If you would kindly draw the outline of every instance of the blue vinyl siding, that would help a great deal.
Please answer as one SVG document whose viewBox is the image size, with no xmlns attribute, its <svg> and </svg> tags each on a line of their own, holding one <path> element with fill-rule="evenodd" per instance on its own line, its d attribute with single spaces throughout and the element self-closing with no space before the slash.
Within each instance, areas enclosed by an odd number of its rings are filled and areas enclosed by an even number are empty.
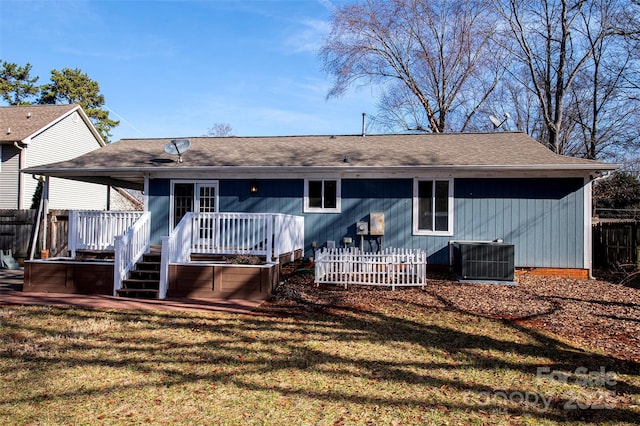
<svg viewBox="0 0 640 426">
<path fill-rule="evenodd" d="M 455 179 L 455 240 L 492 240 L 498 238 L 515 245 L 515 264 L 521 267 L 558 267 L 583 268 L 584 244 L 583 179 Z"/>
<path fill-rule="evenodd" d="M 449 240 L 493 240 L 499 238 L 515 245 L 516 267 L 552 267 L 583 268 L 584 217 L 583 212 L 583 180 L 579 178 L 562 179 L 454 179 L 454 236 L 412 236 L 413 179 L 342 179 L 342 213 L 303 213 L 304 179 L 260 180 L 257 194 L 249 194 L 250 180 L 219 180 L 219 211 L 277 213 L 305 216 L 305 256 L 313 256 L 311 244 L 314 240 L 319 248 L 333 240 L 340 247 L 344 237 L 352 237 L 355 245 L 360 246 L 360 237 L 356 236 L 355 225 L 356 221 L 368 221 L 370 212 L 383 212 L 385 217 L 385 238 L 365 237 L 365 249 L 377 250 L 380 242 L 386 247 L 423 248 L 428 254 L 430 264 L 448 265 L 449 261 Z M 157 243 L 168 231 L 170 189 L 168 179 L 150 180 L 150 209 L 152 213 L 152 240 Z"/>
<path fill-rule="evenodd" d="M 296 215 L 302 215 L 302 208 L 304 184 L 303 180 L 258 180 L 258 192 L 251 195 L 249 190 L 252 180 L 219 180 L 219 197 L 220 211 L 227 212 L 277 213 Z"/>
</svg>

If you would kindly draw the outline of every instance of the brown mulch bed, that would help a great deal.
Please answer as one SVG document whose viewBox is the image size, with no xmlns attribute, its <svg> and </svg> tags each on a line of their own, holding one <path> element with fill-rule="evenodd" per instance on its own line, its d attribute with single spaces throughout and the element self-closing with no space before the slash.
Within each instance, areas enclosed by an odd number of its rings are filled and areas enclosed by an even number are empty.
<svg viewBox="0 0 640 426">
<path fill-rule="evenodd" d="M 274 298 L 261 308 L 268 311 L 292 313 L 341 307 L 371 310 L 384 301 L 404 301 L 418 307 L 433 309 L 452 309 L 502 320 L 516 325 L 552 333 L 566 342 L 594 350 L 618 359 L 640 363 L 640 289 L 629 287 L 604 280 L 587 280 L 552 277 L 542 277 L 524 274 L 517 277 L 518 285 L 514 286 L 491 284 L 467 284 L 454 281 L 446 274 L 431 274 L 424 291 L 418 288 L 395 289 L 351 286 L 346 290 L 339 286 L 314 286 L 313 281 L 313 272 L 302 265 L 293 265 L 283 272 L 285 284 L 276 289 Z"/>
</svg>

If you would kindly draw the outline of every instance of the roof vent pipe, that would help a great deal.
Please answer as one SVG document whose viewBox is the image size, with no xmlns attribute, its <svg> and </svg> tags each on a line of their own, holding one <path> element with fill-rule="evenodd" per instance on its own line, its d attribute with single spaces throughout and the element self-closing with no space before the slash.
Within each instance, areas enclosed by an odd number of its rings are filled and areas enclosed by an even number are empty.
<svg viewBox="0 0 640 426">
<path fill-rule="evenodd" d="M 366 124 L 366 113 L 363 112 L 362 115 L 362 137 L 365 137 L 366 135 L 366 130 L 365 132 Z"/>
<path fill-rule="evenodd" d="M 11 134 L 11 129 L 10 126 L 7 130 L 7 134 Z"/>
</svg>

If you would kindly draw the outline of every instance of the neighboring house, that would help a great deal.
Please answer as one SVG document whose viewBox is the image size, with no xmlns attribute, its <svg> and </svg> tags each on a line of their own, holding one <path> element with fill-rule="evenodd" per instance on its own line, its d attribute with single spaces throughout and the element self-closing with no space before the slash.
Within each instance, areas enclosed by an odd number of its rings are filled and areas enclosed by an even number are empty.
<svg viewBox="0 0 640 426">
<path fill-rule="evenodd" d="M 550 272 L 577 271 L 586 277 L 591 268 L 591 181 L 603 173 L 616 169 L 616 165 L 556 155 L 524 133 L 499 132 L 493 133 L 399 135 L 190 138 L 191 145 L 180 163 L 163 149 L 172 139 L 133 139 L 120 141 L 68 161 L 29 168 L 28 173 L 118 185 L 145 191 L 145 210 L 151 211 L 151 242 L 156 244 L 173 229 L 187 211 L 282 213 L 304 217 L 304 254 L 310 258 L 316 249 L 329 244 L 359 246 L 376 251 L 379 247 L 420 248 L 427 252 L 429 265 L 450 265 L 450 243 L 454 241 L 489 241 L 499 239 L 515 246 L 515 266 L 525 268 L 547 268 Z M 384 236 L 359 237 L 355 223 L 369 220 L 370 213 L 384 213 Z"/>
<path fill-rule="evenodd" d="M 30 209 L 38 183 L 34 176 L 20 173 L 20 169 L 39 166 L 43 164 L 68 160 L 98 149 L 106 145 L 81 107 L 77 105 L 28 105 L 0 107 L 0 209 Z M 120 190 L 111 190 L 107 186 L 93 183 L 54 178 L 49 182 L 49 209 L 107 209 L 111 198 L 122 200 L 128 199 L 128 195 L 122 195 Z M 134 208 L 131 201 L 125 201 L 130 208 Z"/>
</svg>

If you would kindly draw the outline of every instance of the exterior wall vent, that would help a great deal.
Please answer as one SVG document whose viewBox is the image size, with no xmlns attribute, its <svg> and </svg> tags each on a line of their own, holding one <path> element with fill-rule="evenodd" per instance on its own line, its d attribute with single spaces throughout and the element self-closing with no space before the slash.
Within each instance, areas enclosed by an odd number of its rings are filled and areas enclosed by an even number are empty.
<svg viewBox="0 0 640 426">
<path fill-rule="evenodd" d="M 514 245 L 497 242 L 455 242 L 453 245 L 453 259 L 454 273 L 462 279 L 469 280 L 482 280 L 513 281 L 514 277 Z"/>
</svg>

